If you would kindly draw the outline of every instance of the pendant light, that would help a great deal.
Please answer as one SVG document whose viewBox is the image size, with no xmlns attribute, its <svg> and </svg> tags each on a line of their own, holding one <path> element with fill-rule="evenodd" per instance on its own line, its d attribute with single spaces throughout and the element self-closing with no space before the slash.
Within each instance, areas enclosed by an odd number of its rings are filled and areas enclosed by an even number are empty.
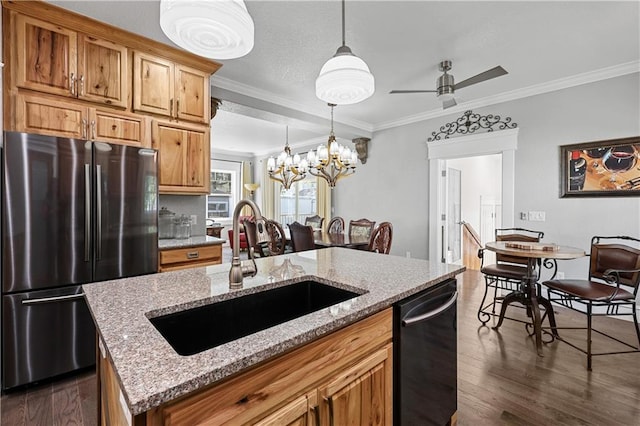
<svg viewBox="0 0 640 426">
<path fill-rule="evenodd" d="M 335 55 L 324 64 L 316 81 L 316 97 L 328 103 L 338 105 L 345 105 L 358 103 L 372 96 L 375 90 L 375 80 L 366 63 L 361 59 L 353 54 L 351 50 L 345 43 L 345 0 L 342 0 L 342 45 L 337 50 Z"/>
<path fill-rule="evenodd" d="M 241 57 L 247 54 L 252 50 L 254 43 L 254 24 L 243 0 L 160 0 L 160 26 L 169 39 L 179 46 L 188 51 L 200 56 L 213 59 L 231 59 Z"/>
</svg>

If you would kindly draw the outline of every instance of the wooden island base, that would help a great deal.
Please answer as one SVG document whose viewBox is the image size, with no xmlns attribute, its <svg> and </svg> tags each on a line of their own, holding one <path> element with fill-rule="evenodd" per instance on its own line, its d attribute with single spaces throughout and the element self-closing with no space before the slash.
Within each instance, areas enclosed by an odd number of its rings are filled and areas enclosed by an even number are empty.
<svg viewBox="0 0 640 426">
<path fill-rule="evenodd" d="M 392 312 L 390 308 L 292 351 L 239 373 L 225 380 L 165 403 L 144 413 L 132 416 L 126 407 L 110 360 L 98 352 L 98 367 L 100 395 L 100 425 L 129 424 L 138 426 L 220 424 L 297 425 L 337 425 L 348 424 L 393 425 Z"/>
</svg>

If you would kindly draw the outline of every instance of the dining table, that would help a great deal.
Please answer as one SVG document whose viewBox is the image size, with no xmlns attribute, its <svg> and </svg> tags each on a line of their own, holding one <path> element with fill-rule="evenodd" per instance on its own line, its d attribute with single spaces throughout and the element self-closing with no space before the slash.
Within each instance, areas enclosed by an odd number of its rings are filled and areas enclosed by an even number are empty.
<svg viewBox="0 0 640 426">
<path fill-rule="evenodd" d="M 350 235 L 346 233 L 330 233 L 320 229 L 314 229 L 314 243 L 318 248 L 331 247 L 340 247 L 360 249 L 366 248 L 369 243 L 369 237 L 362 235 Z M 290 245 L 290 231 L 288 227 L 284 229 L 286 242 Z"/>
<path fill-rule="evenodd" d="M 502 325 L 507 307 L 512 303 L 517 302 L 525 306 L 528 315 L 531 319 L 535 337 L 537 354 L 543 357 L 542 346 L 542 319 L 540 311 L 540 305 L 544 306 L 546 315 L 549 320 L 552 336 L 557 336 L 555 317 L 550 301 L 538 293 L 538 275 L 536 271 L 544 260 L 564 260 L 580 258 L 586 255 L 585 251 L 579 248 L 558 245 L 551 243 L 529 243 L 510 241 L 487 242 L 485 247 L 489 250 L 499 254 L 527 259 L 527 273 L 523 281 L 522 288 L 514 291 L 505 296 L 503 300 L 498 322 L 493 328 L 497 330 Z"/>
</svg>

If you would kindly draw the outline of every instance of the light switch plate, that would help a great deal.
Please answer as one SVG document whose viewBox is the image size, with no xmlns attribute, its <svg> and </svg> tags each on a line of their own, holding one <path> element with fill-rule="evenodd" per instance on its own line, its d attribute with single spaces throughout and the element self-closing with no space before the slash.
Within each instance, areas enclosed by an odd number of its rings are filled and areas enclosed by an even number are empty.
<svg viewBox="0 0 640 426">
<path fill-rule="evenodd" d="M 196 225 L 197 223 L 197 215 L 192 215 L 190 216 L 191 218 L 191 223 L 192 225 Z"/>
<path fill-rule="evenodd" d="M 539 221 L 544 222 L 545 220 L 545 212 L 543 211 L 529 211 L 528 216 L 529 220 L 532 221 Z"/>
</svg>

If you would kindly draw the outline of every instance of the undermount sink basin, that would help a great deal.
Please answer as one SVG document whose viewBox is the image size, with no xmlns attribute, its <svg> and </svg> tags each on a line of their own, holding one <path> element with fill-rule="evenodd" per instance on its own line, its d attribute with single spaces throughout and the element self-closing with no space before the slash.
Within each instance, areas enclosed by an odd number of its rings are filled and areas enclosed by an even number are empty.
<svg viewBox="0 0 640 426">
<path fill-rule="evenodd" d="M 355 297 L 360 294 L 314 281 L 308 280 L 286 286 L 244 296 L 150 319 L 151 322 L 178 354 L 185 356 L 192 355 L 316 311 Z"/>
</svg>

